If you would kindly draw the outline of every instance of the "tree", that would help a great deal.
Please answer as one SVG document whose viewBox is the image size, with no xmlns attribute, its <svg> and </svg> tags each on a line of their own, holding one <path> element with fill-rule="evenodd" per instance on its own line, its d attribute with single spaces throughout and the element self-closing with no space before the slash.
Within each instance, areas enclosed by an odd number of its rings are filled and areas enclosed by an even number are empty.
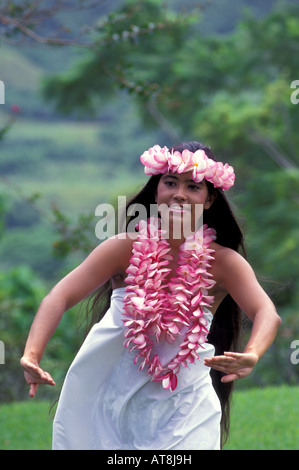
<svg viewBox="0 0 299 470">
<path fill-rule="evenodd" d="M 172 142 L 190 136 L 198 135 L 207 142 L 213 142 L 213 147 L 224 156 L 242 154 L 240 170 L 245 167 L 249 154 L 251 162 L 253 152 L 258 155 L 254 163 L 264 165 L 263 159 L 269 169 L 279 166 L 285 168 L 297 167 L 298 161 L 296 150 L 298 143 L 296 130 L 298 123 L 298 113 L 291 101 L 291 83 L 296 79 L 297 67 L 296 61 L 298 38 L 298 5 L 289 3 L 261 19 L 250 16 L 231 34 L 209 36 L 201 33 L 200 8 L 191 9 L 185 14 L 168 5 L 165 9 L 160 0 L 132 1 L 120 2 L 120 7 L 91 25 L 80 29 L 78 33 L 61 23 L 61 32 L 51 33 L 51 28 L 58 26 L 57 12 L 79 8 L 90 9 L 94 4 L 89 0 L 67 2 L 55 0 L 50 7 L 43 7 L 43 2 L 38 1 L 32 6 L 29 2 L 16 6 L 16 2 L 7 2 L 0 19 L 7 27 L 9 36 L 22 35 L 32 40 L 50 45 L 79 45 L 87 50 L 83 60 L 79 62 L 69 71 L 48 80 L 45 85 L 45 97 L 55 101 L 59 112 L 68 113 L 79 111 L 88 115 L 99 110 L 120 89 L 130 93 L 138 104 L 144 124 L 163 128 L 167 140 Z M 42 38 L 38 32 L 43 20 L 44 34 Z M 100 1 L 98 11 L 105 12 Z M 49 16 L 54 24 L 44 22 Z M 232 162 L 238 166 L 239 158 Z"/>
</svg>

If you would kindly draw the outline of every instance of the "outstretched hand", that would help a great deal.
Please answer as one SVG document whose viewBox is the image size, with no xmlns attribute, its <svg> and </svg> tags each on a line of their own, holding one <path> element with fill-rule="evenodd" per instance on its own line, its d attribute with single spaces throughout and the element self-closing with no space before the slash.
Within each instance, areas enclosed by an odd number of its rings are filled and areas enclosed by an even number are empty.
<svg viewBox="0 0 299 470">
<path fill-rule="evenodd" d="M 246 353 L 224 352 L 223 355 L 216 356 L 209 358 L 204 358 L 204 364 L 207 366 L 227 374 L 220 380 L 224 383 L 230 382 L 238 379 L 243 378 L 249 375 L 256 364 L 258 360 L 258 356 L 253 353 Z"/>
<path fill-rule="evenodd" d="M 38 364 L 31 360 L 25 357 L 22 357 L 21 364 L 24 369 L 24 375 L 26 380 L 30 387 L 29 391 L 29 395 L 32 399 L 34 397 L 37 391 L 39 384 L 45 384 L 54 386 L 55 382 L 49 373 L 40 368 Z"/>
</svg>

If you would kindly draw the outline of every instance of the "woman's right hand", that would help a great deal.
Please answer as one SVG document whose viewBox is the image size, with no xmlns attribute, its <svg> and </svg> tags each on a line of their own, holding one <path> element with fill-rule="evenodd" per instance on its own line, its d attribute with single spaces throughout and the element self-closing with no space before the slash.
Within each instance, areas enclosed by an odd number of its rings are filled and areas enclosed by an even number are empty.
<svg viewBox="0 0 299 470">
<path fill-rule="evenodd" d="M 26 356 L 22 356 L 20 363 L 24 369 L 24 373 L 25 379 L 30 387 L 29 394 L 30 397 L 33 398 L 37 391 L 38 385 L 43 384 L 54 386 L 55 382 L 49 373 L 40 368 L 38 363 L 34 360 L 30 359 Z"/>
</svg>

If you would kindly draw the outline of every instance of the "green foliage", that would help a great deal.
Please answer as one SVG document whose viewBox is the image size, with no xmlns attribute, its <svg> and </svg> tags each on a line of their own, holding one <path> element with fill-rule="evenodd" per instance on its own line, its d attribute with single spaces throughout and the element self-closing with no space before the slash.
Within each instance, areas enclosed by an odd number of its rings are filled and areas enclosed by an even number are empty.
<svg viewBox="0 0 299 470">
<path fill-rule="evenodd" d="M 297 70 L 296 50 L 298 46 L 297 34 L 293 29 L 295 24 L 298 32 L 298 5 L 275 11 L 267 17 L 262 19 L 250 18 L 239 24 L 237 29 L 227 36 L 202 37 L 198 48 L 198 38 L 191 38 L 179 52 L 178 60 L 173 61 L 177 81 L 176 94 L 183 100 L 179 112 L 182 117 L 183 133 L 198 135 L 220 154 L 230 158 L 233 164 L 242 171 L 250 170 L 250 166 L 263 166 L 270 170 L 285 163 L 275 159 L 275 149 L 294 165 L 298 164 L 298 155 L 296 151 L 298 144 L 298 134 L 295 130 L 298 126 L 298 113 L 296 107 L 290 101 L 291 90 L 290 85 L 296 76 Z M 171 121 L 171 112 L 163 105 L 163 111 Z M 193 112 L 185 105 L 192 98 Z M 264 165 L 265 160 L 269 161 Z"/>
<path fill-rule="evenodd" d="M 288 5 L 283 9 L 278 7 L 268 16 L 259 19 L 249 16 L 232 33 L 222 36 L 201 34 L 198 14 L 193 12 L 180 18 L 161 8 L 158 2 L 147 1 L 128 3 L 115 14 L 115 21 L 109 21 L 93 32 L 99 41 L 99 47 L 95 44 L 86 54 L 85 58 L 68 72 L 47 80 L 45 88 L 45 96 L 55 101 L 60 112 L 81 111 L 90 113 L 92 108 L 96 113 L 99 101 L 110 99 L 116 88 L 124 89 L 135 97 L 144 124 L 151 127 L 164 126 L 165 140 L 182 135 L 184 140 L 198 136 L 224 158 L 229 158 L 239 171 L 246 173 L 252 165 L 258 167 L 267 160 L 266 166 L 270 171 L 278 166 L 289 167 L 298 165 L 298 135 L 295 131 L 298 126 L 298 111 L 290 101 L 291 91 L 290 84 L 296 77 L 297 70 L 298 16 L 298 5 Z M 171 128 L 180 130 L 171 133 Z"/>
<path fill-rule="evenodd" d="M 299 379 L 299 369 L 293 366 L 290 361 L 290 345 L 293 340 L 299 338 L 299 325 L 297 316 L 299 297 L 298 265 L 299 251 L 298 241 L 299 233 L 298 209 L 299 201 L 299 170 L 278 170 L 270 172 L 263 171 L 255 172 L 247 184 L 245 190 L 238 198 L 239 204 L 243 207 L 243 211 L 246 221 L 246 230 L 248 245 L 249 260 L 256 272 L 260 282 L 273 300 L 282 319 L 282 324 L 274 344 L 256 367 L 251 377 L 252 382 L 259 385 L 287 383 L 296 384 Z"/>
<path fill-rule="evenodd" d="M 143 102 L 148 100 L 160 93 L 160 85 L 169 73 L 165 74 L 165 70 L 169 70 L 174 59 L 173 52 L 183 44 L 190 23 L 195 18 L 191 16 L 174 14 L 170 9 L 162 8 L 160 1 L 149 0 L 143 1 L 126 2 L 125 6 L 121 8 L 117 12 L 110 14 L 106 20 L 100 21 L 94 31 L 95 41 L 91 51 L 87 52 L 84 59 L 73 67 L 69 73 L 45 80 L 44 89 L 45 97 L 56 102 L 59 112 L 68 113 L 78 110 L 90 115 L 91 111 L 96 111 L 100 103 L 114 95 L 116 86 L 138 96 Z"/>
<path fill-rule="evenodd" d="M 46 291 L 44 284 L 28 267 L 19 267 L 6 272 L 0 272 L 0 325 L 1 339 L 5 347 L 5 364 L 1 365 L 2 370 L 0 376 L 1 402 L 24 399 L 28 394 L 28 389 L 24 379 L 23 372 L 19 362 L 23 354 L 26 338 L 35 314 Z M 76 328 L 74 315 L 70 312 L 63 321 L 63 325 L 54 336 L 47 352 L 45 366 L 50 368 L 60 382 L 68 367 L 75 350 L 78 346 L 74 332 Z M 49 396 L 50 391 L 46 388 L 41 391 L 41 396 Z"/>
<path fill-rule="evenodd" d="M 280 299 L 282 303 L 293 301 L 299 288 L 296 277 L 298 270 L 297 260 L 299 256 L 298 238 L 299 234 L 299 223 L 297 215 L 299 206 L 299 170 L 277 170 L 272 172 L 259 172 L 247 183 L 246 190 L 240 197 L 241 204 L 246 206 L 246 217 L 249 237 L 251 241 L 250 247 L 251 259 L 259 272 L 263 272 L 264 276 L 280 283 L 287 283 L 284 294 L 286 298 Z M 262 259 L 259 253 L 263 254 Z M 275 269 L 279 265 L 279 270 Z"/>
<path fill-rule="evenodd" d="M 5 197 L 0 192 L 0 240 L 1 240 L 4 230 L 4 225 L 5 227 L 4 220 L 4 216 L 7 206 L 7 201 Z"/>
<path fill-rule="evenodd" d="M 66 263 L 53 257 L 52 246 L 56 238 L 56 234 L 51 226 L 51 233 L 48 227 L 43 224 L 40 224 L 33 227 L 18 227 L 5 232 L 0 246 L 1 260 L 1 268 L 9 270 L 11 266 L 17 266 L 21 265 L 30 267 L 30 269 L 42 277 L 42 279 L 50 280 L 65 267 Z"/>
<path fill-rule="evenodd" d="M 25 338 L 24 333 L 29 330 L 32 319 L 32 312 L 36 311 L 43 294 L 43 289 L 41 284 L 32 274 L 27 268 L 20 268 L 7 272 L 0 272 L 0 323 L 1 339 L 5 346 L 5 365 L 1 366 L 3 369 L 0 377 L 1 389 L 1 400 L 6 401 L 18 398 L 22 388 L 21 381 L 22 372 L 19 363 L 24 347 Z"/>
<path fill-rule="evenodd" d="M 59 208 L 54 206 L 53 209 L 53 213 L 55 217 L 55 223 L 59 237 L 53 244 L 53 253 L 58 257 L 64 258 L 74 251 L 83 251 L 85 254 L 90 252 L 94 249 L 96 245 L 94 236 L 90 236 L 94 233 L 94 214 L 80 214 L 77 224 L 72 224 L 72 221 L 63 214 Z"/>
</svg>

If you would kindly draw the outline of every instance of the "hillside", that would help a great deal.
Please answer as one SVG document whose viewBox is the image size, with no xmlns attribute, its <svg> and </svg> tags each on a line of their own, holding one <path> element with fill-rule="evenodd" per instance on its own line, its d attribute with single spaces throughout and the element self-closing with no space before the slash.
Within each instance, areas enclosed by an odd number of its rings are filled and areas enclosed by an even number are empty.
<svg viewBox="0 0 299 470">
<path fill-rule="evenodd" d="M 112 149 L 103 143 L 103 134 L 110 131 L 105 125 L 97 122 L 85 122 L 52 120 L 49 122 L 37 121 L 20 117 L 14 125 L 1 145 L 0 172 L 5 175 L 5 184 L 1 184 L 1 192 L 4 197 L 6 209 L 6 229 L 1 241 L 0 250 L 1 268 L 5 269 L 22 264 L 30 266 L 42 276 L 51 277 L 57 273 L 57 261 L 53 260 L 52 244 L 56 236 L 51 208 L 54 203 L 69 218 L 75 220 L 82 214 L 94 214 L 96 207 L 103 202 L 113 202 L 118 195 L 130 195 L 144 178 L 141 169 L 135 170 L 135 163 L 138 156 L 136 146 L 134 154 L 130 154 L 130 146 L 119 155 L 117 138 Z M 35 201 L 26 205 L 26 199 Z M 125 141 L 130 139 L 129 129 Z M 99 242 L 93 234 L 95 245 Z M 98 219 L 94 217 L 94 228 Z"/>
</svg>

